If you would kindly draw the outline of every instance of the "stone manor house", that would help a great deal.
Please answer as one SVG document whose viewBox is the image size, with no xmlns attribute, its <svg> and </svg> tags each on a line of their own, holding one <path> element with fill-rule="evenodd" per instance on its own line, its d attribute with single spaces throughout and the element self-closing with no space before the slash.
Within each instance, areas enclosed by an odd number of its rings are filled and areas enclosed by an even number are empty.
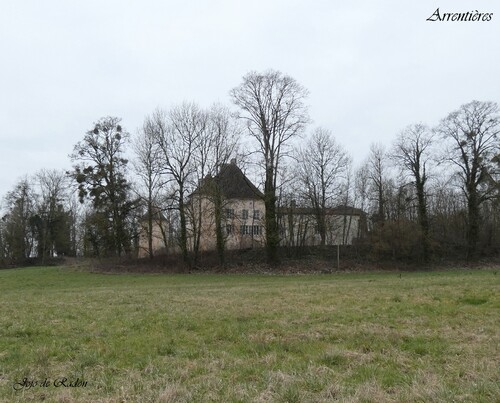
<svg viewBox="0 0 500 403">
<path fill-rule="evenodd" d="M 216 250 L 215 216 L 214 203 L 208 190 L 212 181 L 217 181 L 223 194 L 223 204 L 221 209 L 226 249 L 262 248 L 265 244 L 265 216 L 264 195 L 245 175 L 233 159 L 231 163 L 223 165 L 215 178 L 207 177 L 202 180 L 196 190 L 190 195 L 188 209 L 191 213 L 191 222 L 194 218 L 197 223 L 189 222 L 189 248 L 193 245 L 193 229 L 201 222 L 199 234 L 199 251 Z M 321 239 L 316 222 L 316 216 L 312 208 L 298 207 L 292 202 L 290 206 L 278 208 L 278 219 L 282 246 L 311 246 L 320 245 Z M 327 232 L 326 237 L 326 245 L 349 245 L 366 232 L 366 221 L 365 214 L 357 208 L 346 206 L 339 206 L 325 210 Z M 153 228 L 153 249 L 156 254 L 163 252 L 171 253 L 179 250 L 176 240 L 175 221 L 158 212 L 155 217 Z M 148 256 L 147 224 L 143 221 L 139 242 L 139 257 Z"/>
</svg>

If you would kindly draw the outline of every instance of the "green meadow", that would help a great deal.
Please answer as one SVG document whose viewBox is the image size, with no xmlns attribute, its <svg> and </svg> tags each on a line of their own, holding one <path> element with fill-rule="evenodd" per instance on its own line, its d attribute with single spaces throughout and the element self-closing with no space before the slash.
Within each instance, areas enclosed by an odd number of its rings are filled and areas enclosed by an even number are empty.
<svg viewBox="0 0 500 403">
<path fill-rule="evenodd" d="M 409 273 L 383 273 L 272 276 L 256 275 L 171 275 L 97 274 L 69 268 L 53 267 L 0 270 L 0 402 L 44 401 L 49 402 L 326 402 L 500 402 L 500 275 L 494 270 L 486 270 Z"/>
</svg>

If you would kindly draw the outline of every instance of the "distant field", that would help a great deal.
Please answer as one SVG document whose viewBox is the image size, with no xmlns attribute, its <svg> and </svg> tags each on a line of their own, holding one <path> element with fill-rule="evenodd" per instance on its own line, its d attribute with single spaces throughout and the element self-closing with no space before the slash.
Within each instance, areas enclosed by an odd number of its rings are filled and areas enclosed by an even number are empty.
<svg viewBox="0 0 500 403">
<path fill-rule="evenodd" d="M 492 402 L 500 400 L 500 273 L 490 270 L 400 274 L 356 274 L 301 276 L 216 275 L 103 275 L 58 268 L 31 268 L 0 271 L 0 402 L 46 401 L 53 402 L 248 402 L 396 401 L 413 402 Z"/>
</svg>

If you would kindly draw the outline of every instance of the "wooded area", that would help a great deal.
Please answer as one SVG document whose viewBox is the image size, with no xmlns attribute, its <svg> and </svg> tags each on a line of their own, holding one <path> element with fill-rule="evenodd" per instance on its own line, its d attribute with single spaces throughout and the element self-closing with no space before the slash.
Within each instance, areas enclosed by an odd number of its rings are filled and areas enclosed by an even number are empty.
<svg viewBox="0 0 500 403">
<path fill-rule="evenodd" d="M 497 256 L 500 248 L 500 140 L 500 115 L 497 103 L 474 100 L 449 113 L 434 127 L 412 122 L 396 134 L 392 144 L 372 144 L 369 154 L 360 166 L 354 167 L 349 153 L 327 127 L 311 127 L 306 101 L 309 92 L 294 79 L 278 71 L 250 72 L 229 94 L 236 110 L 220 104 L 205 109 L 194 103 L 183 103 L 164 110 L 159 108 L 145 117 L 143 126 L 132 137 L 117 117 L 103 117 L 92 125 L 70 155 L 72 168 L 65 171 L 40 170 L 37 174 L 23 177 L 3 199 L 0 227 L 0 265 L 23 265 L 32 260 L 43 263 L 52 258 L 66 256 L 107 257 L 137 257 L 141 230 L 148 238 L 148 257 L 153 258 L 153 226 L 158 219 L 168 223 L 162 236 L 177 249 L 186 267 L 202 264 L 199 243 L 203 211 L 201 200 L 196 207 L 192 194 L 205 178 L 216 178 L 221 168 L 233 158 L 262 191 L 265 205 L 266 259 L 271 266 L 280 262 L 280 248 L 296 248 L 297 254 L 308 252 L 299 245 L 282 245 L 280 212 L 292 206 L 311 209 L 322 246 L 326 247 L 327 228 L 326 211 L 336 206 L 352 206 L 365 212 L 366 231 L 358 236 L 353 245 L 365 258 L 375 261 L 395 260 L 427 264 L 439 259 L 457 258 L 466 261 Z M 225 197 L 217 181 L 212 181 L 210 193 L 216 225 L 217 253 L 221 267 L 226 264 L 224 221 Z"/>
</svg>

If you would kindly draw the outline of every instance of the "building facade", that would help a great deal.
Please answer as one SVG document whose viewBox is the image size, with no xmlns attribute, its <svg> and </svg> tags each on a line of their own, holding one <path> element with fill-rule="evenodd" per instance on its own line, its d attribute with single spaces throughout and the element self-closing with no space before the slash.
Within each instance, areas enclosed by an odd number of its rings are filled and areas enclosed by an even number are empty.
<svg viewBox="0 0 500 403">
<path fill-rule="evenodd" d="M 190 197 L 189 201 L 191 214 L 190 226 L 190 238 L 191 248 L 197 240 L 195 236 L 199 235 L 199 251 L 216 250 L 216 218 L 220 215 L 225 245 L 225 249 L 243 249 L 261 247 L 265 244 L 265 209 L 262 192 L 248 179 L 237 165 L 235 159 L 229 164 L 224 164 L 220 169 L 219 173 L 214 177 L 209 176 L 204 179 Z"/>
</svg>

